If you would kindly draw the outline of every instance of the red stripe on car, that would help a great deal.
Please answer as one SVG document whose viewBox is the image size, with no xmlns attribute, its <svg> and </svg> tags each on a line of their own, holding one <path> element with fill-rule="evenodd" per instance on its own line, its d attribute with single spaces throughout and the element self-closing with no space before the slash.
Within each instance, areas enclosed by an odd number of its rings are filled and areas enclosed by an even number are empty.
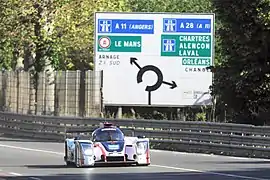
<svg viewBox="0 0 270 180">
<path fill-rule="evenodd" d="M 106 157 L 106 153 L 104 149 L 102 149 L 104 148 L 99 145 L 101 144 L 95 144 L 96 147 L 99 147 L 100 151 L 101 150 L 103 157 L 104 155 L 105 162 L 107 160 Z"/>
</svg>

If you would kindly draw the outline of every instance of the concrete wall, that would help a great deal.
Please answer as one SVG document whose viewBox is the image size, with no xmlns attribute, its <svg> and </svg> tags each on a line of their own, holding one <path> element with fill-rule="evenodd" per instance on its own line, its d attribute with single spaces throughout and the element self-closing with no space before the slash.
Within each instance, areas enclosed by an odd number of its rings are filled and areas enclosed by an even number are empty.
<svg viewBox="0 0 270 180">
<path fill-rule="evenodd" d="M 30 112 L 30 104 L 34 104 L 34 114 L 41 115 L 73 116 L 98 117 L 101 111 L 101 102 L 102 100 L 100 91 L 101 85 L 101 72 L 88 71 L 84 72 L 76 71 L 59 71 L 51 73 L 42 72 L 38 74 L 38 80 L 31 81 L 31 77 L 29 72 L 22 72 L 8 71 L 6 72 L 0 72 L 0 95 L 0 107 L 2 111 L 27 114 Z"/>
</svg>

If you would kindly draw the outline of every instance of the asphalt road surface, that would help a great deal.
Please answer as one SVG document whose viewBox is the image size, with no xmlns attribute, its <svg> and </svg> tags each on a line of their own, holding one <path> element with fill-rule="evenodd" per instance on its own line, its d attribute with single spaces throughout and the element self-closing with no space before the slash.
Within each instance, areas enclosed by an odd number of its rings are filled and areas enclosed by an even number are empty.
<svg viewBox="0 0 270 180">
<path fill-rule="evenodd" d="M 0 180 L 73 180 L 106 180 L 110 179 L 115 180 L 246 180 L 263 180 L 270 179 L 270 160 L 262 159 L 239 158 L 233 157 L 208 155 L 161 151 L 151 151 L 151 165 L 147 167 L 107 167 L 85 168 L 67 168 L 63 160 L 63 144 L 59 143 L 43 142 L 36 142 L 28 140 L 5 138 L 0 138 Z"/>
</svg>

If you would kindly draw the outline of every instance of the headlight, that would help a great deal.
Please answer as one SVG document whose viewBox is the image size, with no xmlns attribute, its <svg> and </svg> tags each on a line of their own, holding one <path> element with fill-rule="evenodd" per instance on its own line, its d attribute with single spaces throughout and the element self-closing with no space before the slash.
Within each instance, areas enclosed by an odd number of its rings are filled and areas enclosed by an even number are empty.
<svg viewBox="0 0 270 180">
<path fill-rule="evenodd" d="M 137 153 L 140 155 L 145 154 L 147 149 L 147 142 L 138 142 L 137 145 Z"/>
<path fill-rule="evenodd" d="M 89 155 L 89 156 L 94 154 L 92 149 L 86 149 L 84 152 L 85 155 Z"/>
</svg>

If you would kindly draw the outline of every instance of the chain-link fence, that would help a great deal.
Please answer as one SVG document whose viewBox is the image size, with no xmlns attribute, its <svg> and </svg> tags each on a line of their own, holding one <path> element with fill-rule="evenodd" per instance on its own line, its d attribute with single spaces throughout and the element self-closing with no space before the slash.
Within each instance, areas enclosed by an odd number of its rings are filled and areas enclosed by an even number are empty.
<svg viewBox="0 0 270 180">
<path fill-rule="evenodd" d="M 36 76 L 32 76 L 30 72 L 16 71 L 7 71 L 5 72 L 0 72 L 0 95 L 0 107 L 2 111 L 27 114 L 47 115 L 66 116 L 72 116 L 95 117 L 99 116 L 102 108 L 101 86 L 102 78 L 102 72 L 86 71 L 68 71 L 46 72 L 41 72 Z"/>
</svg>

